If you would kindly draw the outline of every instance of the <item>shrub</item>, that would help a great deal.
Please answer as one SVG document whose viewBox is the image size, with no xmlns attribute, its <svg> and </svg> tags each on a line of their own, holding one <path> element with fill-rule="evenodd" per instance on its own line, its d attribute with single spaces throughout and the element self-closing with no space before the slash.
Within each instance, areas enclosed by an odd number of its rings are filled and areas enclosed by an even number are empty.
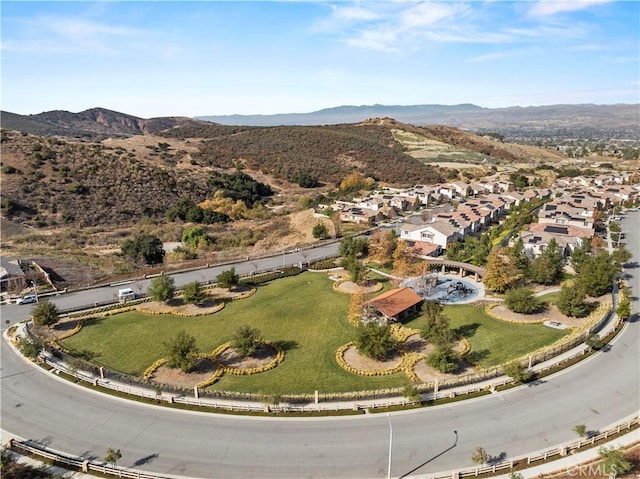
<svg viewBox="0 0 640 479">
<path fill-rule="evenodd" d="M 189 371 L 195 364 L 198 358 L 198 351 L 196 345 L 196 340 L 194 336 L 189 335 L 184 331 L 180 331 L 174 339 L 164 344 L 167 360 L 167 366 L 171 368 L 179 368 L 184 372 Z"/>
<path fill-rule="evenodd" d="M 530 314 L 538 312 L 544 309 L 545 303 L 536 296 L 531 288 L 525 287 L 518 287 L 507 290 L 505 297 L 505 305 L 512 311 L 517 313 Z"/>
<path fill-rule="evenodd" d="M 232 341 L 232 348 L 239 354 L 243 356 L 251 356 L 254 354 L 261 342 L 261 335 L 260 331 L 247 325 L 245 325 L 238 328 Z"/>
<path fill-rule="evenodd" d="M 438 347 L 427 359 L 427 363 L 432 367 L 443 373 L 449 373 L 455 371 L 457 367 L 457 357 L 451 347 Z"/>
<path fill-rule="evenodd" d="M 173 277 L 166 275 L 160 275 L 152 280 L 149 287 L 148 292 L 149 295 L 153 300 L 167 302 L 173 298 L 176 290 Z"/>
<path fill-rule="evenodd" d="M 398 347 L 398 341 L 393 337 L 389 325 L 379 325 L 374 322 L 370 322 L 357 328 L 357 332 L 356 345 L 359 352 L 364 355 L 379 360 L 385 359 Z"/>
<path fill-rule="evenodd" d="M 583 288 L 579 285 L 563 285 L 561 291 L 555 304 L 562 313 L 571 317 L 585 317 L 589 312 L 590 307 L 585 301 L 586 295 Z"/>
<path fill-rule="evenodd" d="M 314 238 L 322 240 L 322 239 L 326 239 L 328 236 L 328 231 L 327 227 L 324 223 L 320 222 L 317 222 L 314 226 L 312 230 L 312 234 Z"/>
</svg>

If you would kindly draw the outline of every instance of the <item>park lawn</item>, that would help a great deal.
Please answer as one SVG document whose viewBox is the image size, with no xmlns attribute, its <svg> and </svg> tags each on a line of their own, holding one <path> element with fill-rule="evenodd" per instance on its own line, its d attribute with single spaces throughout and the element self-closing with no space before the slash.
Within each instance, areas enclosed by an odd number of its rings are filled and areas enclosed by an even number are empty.
<svg viewBox="0 0 640 479">
<path fill-rule="evenodd" d="M 406 377 L 401 373 L 386 377 L 368 378 L 348 373 L 338 366 L 334 356 L 339 347 L 355 338 L 355 330 L 346 319 L 350 296 L 336 292 L 332 288 L 333 283 L 324 273 L 304 273 L 297 276 L 278 280 L 263 286 L 250 298 L 228 303 L 222 311 L 210 316 L 188 318 L 165 315 L 150 316 L 135 312 L 128 312 L 87 322 L 81 332 L 63 341 L 64 345 L 77 351 L 88 351 L 96 355 L 94 361 L 115 370 L 139 376 L 155 361 L 164 356 L 163 344 L 173 338 L 180 329 L 196 337 L 198 350 L 207 354 L 219 345 L 230 340 L 239 326 L 247 324 L 258 329 L 265 339 L 281 344 L 286 353 L 285 361 L 272 371 L 252 376 L 225 376 L 210 388 L 269 394 L 328 392 L 336 392 L 401 386 L 406 383 Z"/>
<path fill-rule="evenodd" d="M 551 344 L 568 334 L 569 330 L 560 330 L 548 327 L 541 324 L 516 324 L 495 319 L 486 314 L 483 309 L 469 305 L 450 305 L 444 307 L 444 314 L 450 319 L 450 327 L 468 339 L 471 347 L 470 356 L 483 368 L 487 368 L 501 364 L 525 355 L 537 349 Z M 422 315 L 406 325 L 420 330 L 427 321 Z"/>
<path fill-rule="evenodd" d="M 294 277 L 280 279 L 259 287 L 255 295 L 249 298 L 231 302 L 220 312 L 207 316 L 187 318 L 170 315 L 146 315 L 134 311 L 88 321 L 79 333 L 63 341 L 64 346 L 79 352 L 94 354 L 93 362 L 124 373 L 141 376 L 148 367 L 164 355 L 163 344 L 171 340 L 181 329 L 195 337 L 198 350 L 208 353 L 232 338 L 239 326 L 248 324 L 260 331 L 264 339 L 279 343 L 286 352 L 285 361 L 272 371 L 250 376 L 224 376 L 209 389 L 267 394 L 298 394 L 329 393 L 402 387 L 409 382 L 403 373 L 386 376 L 366 377 L 349 373 L 338 366 L 334 355 L 340 346 L 355 339 L 355 329 L 346 319 L 351 295 L 335 292 L 332 282 L 326 274 L 306 272 Z M 518 325 L 497 320 L 486 315 L 483 309 L 467 305 L 445 306 L 445 313 L 450 319 L 452 328 L 457 328 L 470 341 L 471 351 L 482 367 L 490 367 L 520 356 L 556 341 L 568 332 L 539 325 Z M 408 322 L 407 326 L 420 329 L 425 321 L 423 316 Z"/>
<path fill-rule="evenodd" d="M 550 304 L 555 304 L 558 299 L 560 295 L 560 291 L 555 291 L 557 292 L 553 292 L 545 294 L 540 296 L 540 299 Z"/>
</svg>

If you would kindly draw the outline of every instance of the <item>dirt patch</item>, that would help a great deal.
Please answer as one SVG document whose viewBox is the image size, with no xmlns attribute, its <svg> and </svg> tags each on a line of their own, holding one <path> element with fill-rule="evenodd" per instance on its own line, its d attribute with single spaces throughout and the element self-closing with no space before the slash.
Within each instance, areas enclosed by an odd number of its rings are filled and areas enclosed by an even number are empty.
<svg viewBox="0 0 640 479">
<path fill-rule="evenodd" d="M 575 318 L 564 315 L 555 305 L 549 305 L 546 310 L 540 313 L 532 314 L 524 314 L 512 312 L 503 304 L 499 304 L 493 308 L 492 312 L 496 316 L 505 320 L 520 322 L 524 324 L 548 321 L 554 321 L 562 324 L 570 328 L 580 327 L 585 322 L 587 318 Z M 610 294 L 595 298 L 588 297 L 586 302 L 601 304 L 610 300 Z"/>
<path fill-rule="evenodd" d="M 345 281 L 337 285 L 337 289 L 342 292 L 352 294 L 356 292 L 358 288 L 362 288 L 366 294 L 378 291 L 380 289 L 379 282 L 369 280 L 359 284 L 357 284 L 351 281 Z"/>
<path fill-rule="evenodd" d="M 237 369 L 247 369 L 259 367 L 268 364 L 275 359 L 277 352 L 272 346 L 263 343 L 252 356 L 243 356 L 239 354 L 232 348 L 227 348 L 218 356 L 218 360 L 225 366 Z"/>
<path fill-rule="evenodd" d="M 402 359 L 400 355 L 396 355 L 385 361 L 381 361 L 370 358 L 360 354 L 355 346 L 351 346 L 344 352 L 343 357 L 346 363 L 355 368 L 360 370 L 377 371 L 391 369 L 399 365 Z"/>
<path fill-rule="evenodd" d="M 198 361 L 194 367 L 188 372 L 184 372 L 179 369 L 162 366 L 156 370 L 152 376 L 153 380 L 158 383 L 163 384 L 186 388 L 193 388 L 198 384 L 207 380 L 213 375 L 217 367 L 215 362 L 207 358 L 203 358 Z"/>
<path fill-rule="evenodd" d="M 192 388 L 210 378 L 215 372 L 218 366 L 218 363 L 224 366 L 236 369 L 247 369 L 259 367 L 268 364 L 275 359 L 277 352 L 271 345 L 262 344 L 257 350 L 253 356 L 246 357 L 238 354 L 231 348 L 227 348 L 218 356 L 217 361 L 207 358 L 201 358 L 189 372 L 184 372 L 179 369 L 170 368 L 163 366 L 157 369 L 151 377 L 155 382 L 183 388 Z"/>
</svg>

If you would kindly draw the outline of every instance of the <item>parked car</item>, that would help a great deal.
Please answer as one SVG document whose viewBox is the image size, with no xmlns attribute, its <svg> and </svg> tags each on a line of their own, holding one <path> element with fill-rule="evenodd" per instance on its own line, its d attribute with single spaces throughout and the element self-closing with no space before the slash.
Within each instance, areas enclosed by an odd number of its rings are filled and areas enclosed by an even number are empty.
<svg viewBox="0 0 640 479">
<path fill-rule="evenodd" d="M 38 299 L 36 295 L 28 295 L 21 297 L 15 302 L 20 305 L 25 304 L 37 303 Z"/>
</svg>

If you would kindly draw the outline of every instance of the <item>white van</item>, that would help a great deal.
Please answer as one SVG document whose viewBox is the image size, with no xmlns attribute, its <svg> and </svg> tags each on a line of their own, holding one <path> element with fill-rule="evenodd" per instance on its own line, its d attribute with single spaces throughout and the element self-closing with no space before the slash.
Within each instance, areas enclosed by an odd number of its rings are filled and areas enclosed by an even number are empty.
<svg viewBox="0 0 640 479">
<path fill-rule="evenodd" d="M 20 305 L 25 304 L 37 303 L 38 299 L 36 295 L 27 295 L 17 299 L 16 304 Z"/>
<path fill-rule="evenodd" d="M 125 289 L 120 289 L 118 292 L 118 298 L 120 302 L 124 302 L 136 299 L 136 295 L 133 289 L 129 288 L 123 288 Z"/>
</svg>

